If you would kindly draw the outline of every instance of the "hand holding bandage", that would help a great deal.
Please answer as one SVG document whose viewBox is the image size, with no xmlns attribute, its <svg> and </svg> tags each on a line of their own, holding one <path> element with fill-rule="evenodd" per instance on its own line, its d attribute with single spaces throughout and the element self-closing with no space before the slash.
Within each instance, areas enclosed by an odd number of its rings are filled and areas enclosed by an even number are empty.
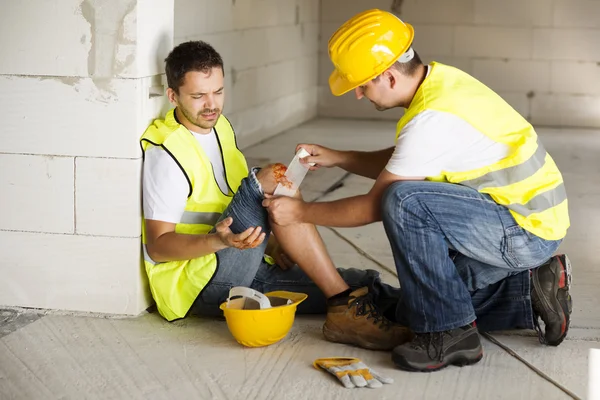
<svg viewBox="0 0 600 400">
<path fill-rule="evenodd" d="M 393 383 L 393 379 L 383 376 L 363 363 L 359 358 L 333 357 L 331 358 L 323 358 L 315 360 L 313 364 L 316 369 L 320 368 L 330 373 L 338 378 L 345 388 L 365 387 L 372 388 L 377 388 L 381 387 L 385 384 Z"/>
</svg>

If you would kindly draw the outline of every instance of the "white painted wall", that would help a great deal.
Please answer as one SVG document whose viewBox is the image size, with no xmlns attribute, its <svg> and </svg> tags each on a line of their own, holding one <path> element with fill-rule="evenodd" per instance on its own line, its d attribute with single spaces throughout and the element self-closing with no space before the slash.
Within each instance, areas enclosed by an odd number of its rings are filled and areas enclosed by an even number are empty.
<svg viewBox="0 0 600 400">
<path fill-rule="evenodd" d="M 393 3 L 400 4 L 399 16 L 415 27 L 415 48 L 426 62 L 437 61 L 456 66 L 471 74 L 499 93 L 524 116 L 537 125 L 600 127 L 600 0 L 406 0 L 402 1 L 384 0 L 321 0 L 320 84 L 319 111 L 322 116 L 398 119 L 402 114 L 402 110 L 392 110 L 381 113 L 375 110 L 368 101 L 357 102 L 351 93 L 338 99 L 330 94 L 326 81 L 332 68 L 327 55 L 327 41 L 340 24 L 356 13 L 369 8 L 391 9 Z"/>
<path fill-rule="evenodd" d="M 165 96 L 150 96 L 151 87 L 161 89 L 162 62 L 173 43 L 173 0 L 21 0 L 3 3 L 0 19 L 0 107 L 3 112 L 2 139 L 0 145 L 0 305 L 135 314 L 148 307 L 149 299 L 140 259 L 140 178 L 141 156 L 138 140 L 148 123 L 165 109 Z"/>
<path fill-rule="evenodd" d="M 175 0 L 175 44 L 190 40 L 203 40 L 214 46 L 224 59 L 226 82 L 226 101 L 225 112 L 234 125 L 240 146 L 244 147 L 257 142 L 316 116 L 318 87 L 317 81 L 318 67 L 319 0 Z"/>
</svg>

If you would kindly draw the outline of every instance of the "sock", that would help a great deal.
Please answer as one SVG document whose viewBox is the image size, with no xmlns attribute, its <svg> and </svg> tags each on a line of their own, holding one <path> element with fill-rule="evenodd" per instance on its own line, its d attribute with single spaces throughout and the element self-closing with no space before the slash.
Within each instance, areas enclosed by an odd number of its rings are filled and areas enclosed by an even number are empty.
<svg viewBox="0 0 600 400">
<path fill-rule="evenodd" d="M 327 299 L 328 303 L 336 300 L 339 299 L 347 297 L 352 293 L 352 289 L 348 289 L 335 295 L 330 297 Z"/>
</svg>

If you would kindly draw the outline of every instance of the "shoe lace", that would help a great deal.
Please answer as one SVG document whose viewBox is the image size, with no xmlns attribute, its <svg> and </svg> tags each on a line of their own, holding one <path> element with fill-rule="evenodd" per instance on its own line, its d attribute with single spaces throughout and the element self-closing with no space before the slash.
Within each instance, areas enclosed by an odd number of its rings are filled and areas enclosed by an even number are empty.
<svg viewBox="0 0 600 400">
<path fill-rule="evenodd" d="M 430 360 L 435 360 L 442 361 L 444 357 L 444 337 L 447 332 L 435 332 L 431 333 L 422 333 L 416 334 L 415 339 L 411 342 L 411 346 L 415 349 L 421 349 L 426 350 L 428 356 Z"/>
<path fill-rule="evenodd" d="M 368 294 L 357 298 L 349 304 L 349 308 L 356 306 L 357 310 L 355 315 L 361 316 L 366 315 L 367 320 L 372 319 L 376 325 L 377 325 L 382 329 L 390 329 L 393 323 L 385 317 L 378 309 L 374 303 L 372 298 L 370 294 Z"/>
<path fill-rule="evenodd" d="M 538 310 L 542 309 L 541 300 L 532 296 L 533 320 L 534 328 L 538 335 L 538 339 L 541 344 L 547 344 L 546 338 L 544 333 L 539 323 L 539 320 L 541 316 L 541 312 Z"/>
</svg>

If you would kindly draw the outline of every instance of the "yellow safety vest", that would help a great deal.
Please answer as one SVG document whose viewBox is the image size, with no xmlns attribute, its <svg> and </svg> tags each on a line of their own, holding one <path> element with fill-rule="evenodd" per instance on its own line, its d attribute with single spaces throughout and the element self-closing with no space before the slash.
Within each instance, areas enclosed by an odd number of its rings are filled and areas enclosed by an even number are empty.
<svg viewBox="0 0 600 400">
<path fill-rule="evenodd" d="M 243 178 L 247 176 L 248 170 L 245 158 L 238 148 L 232 126 L 222 114 L 214 127 L 224 163 L 226 179 L 230 193 L 223 193 L 217 184 L 209 158 L 190 131 L 178 122 L 174 115 L 174 110 L 169 110 L 164 120 L 156 119 L 147 129 L 141 138 L 141 145 L 144 152 L 151 146 L 160 146 L 173 158 L 182 170 L 189 184 L 189 193 L 184 213 L 180 221 L 175 227 L 175 232 L 185 234 L 206 234 L 211 230 L 237 190 Z M 157 263 L 150 258 L 146 249 L 145 225 L 142 224 L 142 243 L 145 267 L 149 280 L 150 289 L 160 314 L 169 321 L 184 317 L 199 294 L 209 282 L 216 271 L 217 265 L 216 253 L 189 260 Z"/>
<path fill-rule="evenodd" d="M 532 125 L 518 113 L 498 95 L 486 86 L 471 76 L 455 68 L 434 61 L 430 72 L 417 91 L 408 109 L 397 125 L 396 141 L 404 126 L 418 114 L 425 110 L 434 110 L 453 114 L 467 122 L 491 139 L 509 146 L 510 154 L 502 160 L 482 168 L 461 172 L 444 171 L 438 176 L 426 178 L 432 181 L 456 183 L 467 186 L 488 194 L 499 204 L 508 208 L 518 224 L 526 230 L 542 238 L 549 240 L 557 240 L 564 237 L 569 226 L 568 204 L 566 192 L 561 173 L 552 158 L 543 147 Z"/>
</svg>

